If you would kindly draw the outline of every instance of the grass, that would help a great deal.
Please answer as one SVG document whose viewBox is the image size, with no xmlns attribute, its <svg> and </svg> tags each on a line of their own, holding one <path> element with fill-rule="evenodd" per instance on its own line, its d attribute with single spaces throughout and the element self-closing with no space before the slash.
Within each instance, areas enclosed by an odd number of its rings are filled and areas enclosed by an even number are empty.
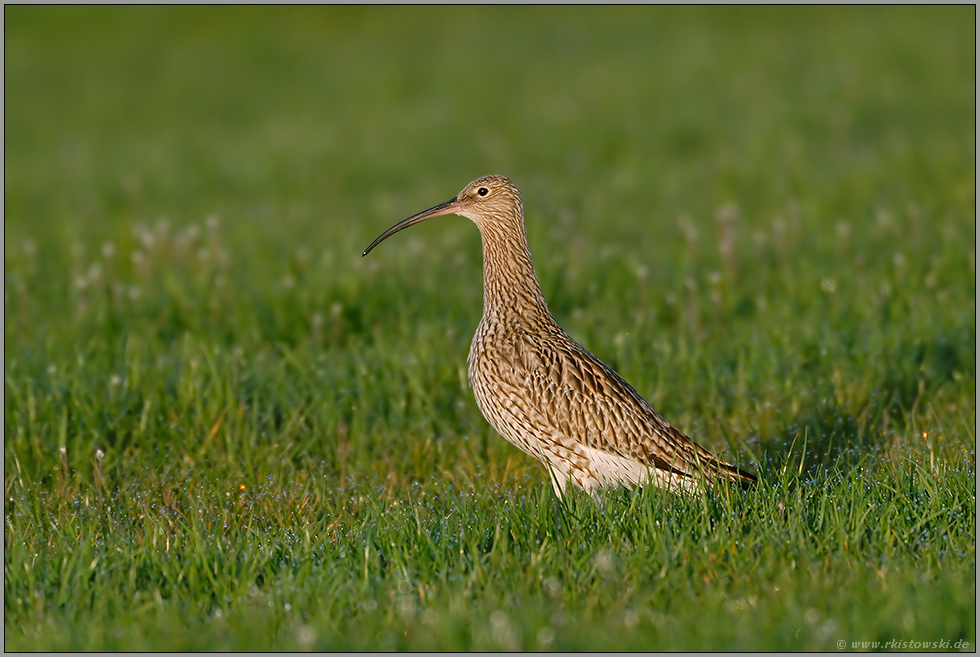
<svg viewBox="0 0 980 657">
<path fill-rule="evenodd" d="M 950 642 L 939 647 L 976 649 L 976 527 L 975 8 L 150 8 L 6 7 L 5 23 L 4 424 L 4 637 L 6 650 L 716 650 L 833 650 L 863 641 Z M 530 243 L 543 291 L 562 327 L 631 382 L 661 413 L 704 445 L 760 474 L 751 492 L 723 489 L 695 499 L 652 490 L 555 499 L 543 468 L 498 437 L 479 415 L 466 381 L 465 355 L 481 309 L 479 237 L 464 219 L 441 218 L 397 236 L 363 260 L 363 246 L 393 222 L 449 197 L 473 177 L 493 171 L 509 175 L 524 191 Z"/>
</svg>

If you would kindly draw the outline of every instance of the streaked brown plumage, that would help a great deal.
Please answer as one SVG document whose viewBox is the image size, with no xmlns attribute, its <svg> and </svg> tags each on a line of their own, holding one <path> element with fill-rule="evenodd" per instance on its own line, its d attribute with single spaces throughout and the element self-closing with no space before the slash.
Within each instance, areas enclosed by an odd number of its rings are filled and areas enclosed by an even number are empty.
<svg viewBox="0 0 980 657">
<path fill-rule="evenodd" d="M 549 467 L 556 492 L 561 496 L 568 480 L 590 492 L 605 485 L 641 485 L 648 483 L 674 490 L 693 491 L 719 477 L 748 486 L 756 477 L 718 459 L 668 423 L 614 371 L 567 336 L 550 314 L 536 277 L 527 244 L 520 191 L 506 177 L 495 175 L 475 179 L 452 199 L 399 222 L 380 235 L 361 255 L 365 255 L 393 233 L 435 216 L 457 214 L 471 219 L 481 231 L 483 245 L 484 311 L 469 352 L 469 377 L 478 406 L 489 423 L 507 440 Z"/>
</svg>

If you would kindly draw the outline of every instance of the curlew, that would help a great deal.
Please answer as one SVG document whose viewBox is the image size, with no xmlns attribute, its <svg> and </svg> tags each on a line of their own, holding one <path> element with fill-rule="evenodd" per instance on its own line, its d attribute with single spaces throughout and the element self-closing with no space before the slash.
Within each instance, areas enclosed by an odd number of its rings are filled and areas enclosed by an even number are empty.
<svg viewBox="0 0 980 657">
<path fill-rule="evenodd" d="M 478 407 L 495 430 L 516 447 L 545 463 L 556 492 L 560 499 L 569 481 L 591 493 L 600 487 L 618 485 L 630 487 L 649 484 L 677 491 L 695 492 L 717 480 L 728 480 L 747 487 L 756 477 L 719 459 L 668 423 L 617 373 L 566 335 L 549 311 L 536 277 L 527 243 L 521 195 L 517 187 L 503 176 L 491 175 L 473 180 L 456 197 L 401 221 L 382 233 L 363 251 L 363 257 L 392 234 L 436 216 L 455 214 L 471 219 L 481 232 L 483 248 L 484 310 L 468 355 L 468 374 Z"/>
</svg>

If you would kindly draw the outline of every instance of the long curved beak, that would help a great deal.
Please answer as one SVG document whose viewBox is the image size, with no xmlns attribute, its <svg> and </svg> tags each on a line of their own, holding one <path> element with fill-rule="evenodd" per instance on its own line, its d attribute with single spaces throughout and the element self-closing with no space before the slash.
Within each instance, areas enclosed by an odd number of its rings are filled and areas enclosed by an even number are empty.
<svg viewBox="0 0 980 657">
<path fill-rule="evenodd" d="M 457 197 L 456 197 L 412 216 L 397 223 L 385 231 L 374 240 L 362 253 L 362 257 L 367 255 L 371 251 L 379 244 L 390 236 L 404 229 L 433 217 L 455 213 L 457 206 Z"/>
</svg>

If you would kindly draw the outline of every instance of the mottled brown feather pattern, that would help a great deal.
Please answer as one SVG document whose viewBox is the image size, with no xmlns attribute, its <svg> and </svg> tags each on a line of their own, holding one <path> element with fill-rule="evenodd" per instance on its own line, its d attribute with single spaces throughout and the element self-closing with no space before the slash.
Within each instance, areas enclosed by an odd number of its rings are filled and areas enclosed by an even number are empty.
<svg viewBox="0 0 980 657">
<path fill-rule="evenodd" d="M 756 478 L 720 460 L 669 424 L 619 375 L 568 337 L 551 316 L 535 275 L 527 244 L 520 191 L 503 176 L 485 176 L 470 183 L 452 200 L 400 222 L 381 235 L 365 251 L 365 255 L 381 241 L 397 231 L 434 216 L 453 213 L 470 218 L 480 229 L 483 242 L 484 284 L 484 312 L 469 351 L 468 373 L 478 406 L 490 424 L 509 442 L 548 465 L 559 495 L 569 480 L 588 491 L 610 484 L 633 485 L 652 484 L 678 490 L 695 490 L 719 477 L 747 485 Z"/>
</svg>

